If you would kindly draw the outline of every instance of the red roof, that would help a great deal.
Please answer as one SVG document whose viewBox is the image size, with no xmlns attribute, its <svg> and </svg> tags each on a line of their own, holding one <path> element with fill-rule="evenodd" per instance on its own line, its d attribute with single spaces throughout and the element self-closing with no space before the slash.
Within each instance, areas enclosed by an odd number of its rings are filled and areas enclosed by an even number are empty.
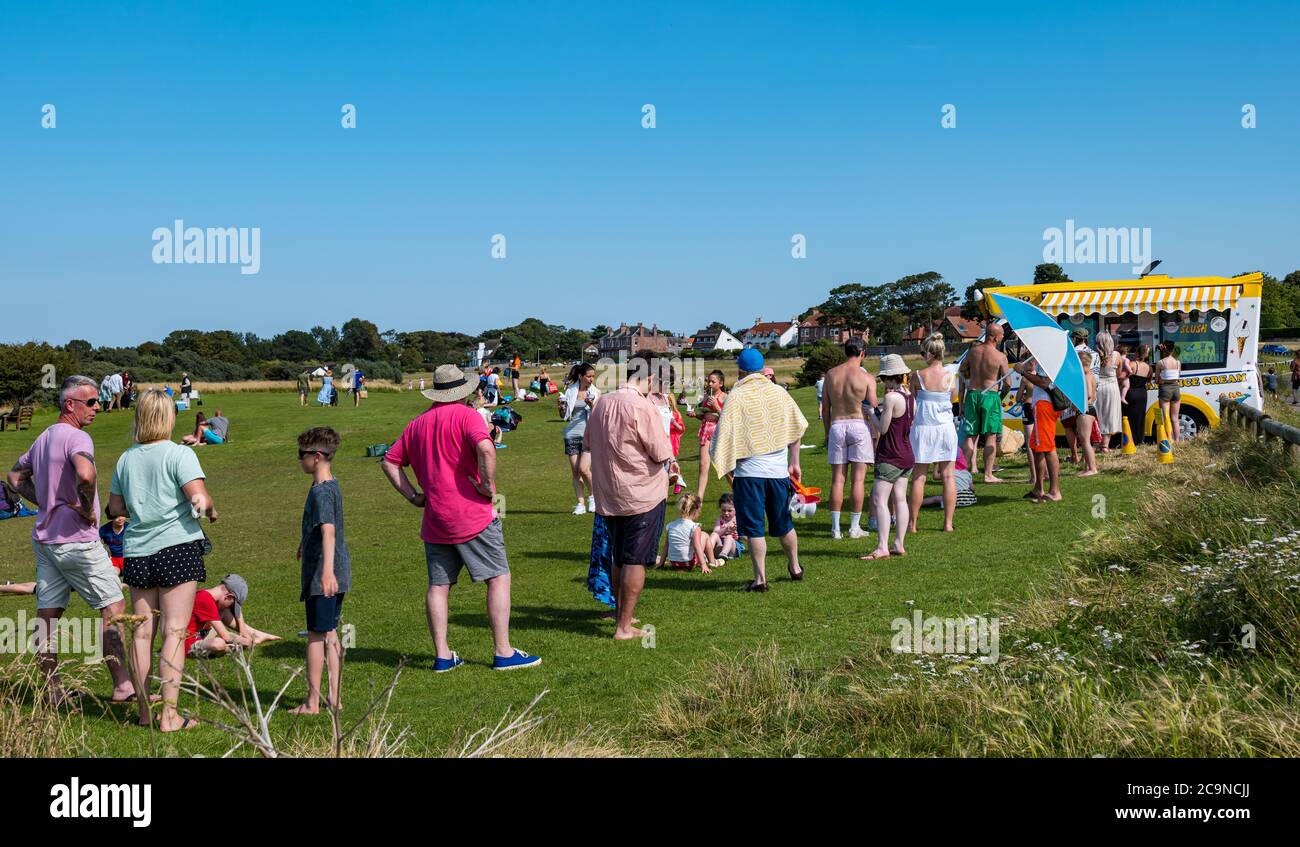
<svg viewBox="0 0 1300 847">
<path fill-rule="evenodd" d="M 946 320 L 962 338 L 976 339 L 983 333 L 983 326 L 980 322 L 963 318 L 959 316 L 950 315 L 946 315 Z"/>
</svg>

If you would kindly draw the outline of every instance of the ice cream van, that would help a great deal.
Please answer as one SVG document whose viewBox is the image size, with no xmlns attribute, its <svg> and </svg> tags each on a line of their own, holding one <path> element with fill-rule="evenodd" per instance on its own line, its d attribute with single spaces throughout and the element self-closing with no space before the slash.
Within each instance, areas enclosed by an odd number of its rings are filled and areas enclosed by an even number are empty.
<svg viewBox="0 0 1300 847">
<path fill-rule="evenodd" d="M 1258 409 L 1263 407 L 1257 368 L 1262 275 L 1255 273 L 1230 278 L 1220 277 L 1171 278 L 1164 275 L 1149 275 L 1136 279 L 998 287 L 980 292 L 979 305 L 986 318 L 1002 318 L 989 290 L 1037 305 L 1068 331 L 1081 326 L 1088 331 L 1090 349 L 1098 332 L 1107 331 L 1132 353 L 1145 344 L 1154 351 L 1162 341 L 1175 342 L 1182 365 L 1180 427 L 1184 438 L 1219 424 L 1219 399 L 1222 394 Z M 1004 423 L 1011 428 L 1022 429 L 1023 413 L 1014 398 L 1019 376 L 1011 374 L 1011 392 L 1004 398 Z M 1154 423 L 1159 411 L 1154 383 L 1148 393 L 1144 434 L 1154 435 Z"/>
</svg>

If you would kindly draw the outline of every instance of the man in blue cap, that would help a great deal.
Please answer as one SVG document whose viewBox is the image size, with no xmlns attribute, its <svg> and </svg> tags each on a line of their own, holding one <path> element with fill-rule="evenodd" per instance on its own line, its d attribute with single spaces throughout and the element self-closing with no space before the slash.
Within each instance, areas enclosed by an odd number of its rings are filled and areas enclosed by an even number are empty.
<svg viewBox="0 0 1300 847">
<path fill-rule="evenodd" d="M 739 377 L 723 408 L 710 450 L 712 464 L 719 476 L 729 475 L 732 479 L 738 533 L 747 538 L 754 564 L 754 580 L 745 590 L 760 592 L 768 591 L 765 569 L 768 533 L 778 538 L 788 558 L 788 572 L 792 580 L 801 580 L 804 573 L 798 562 L 797 538 L 790 512 L 791 480 L 801 480 L 799 457 L 800 441 L 809 424 L 788 391 L 763 376 L 764 358 L 760 351 L 749 347 L 737 357 Z"/>
</svg>

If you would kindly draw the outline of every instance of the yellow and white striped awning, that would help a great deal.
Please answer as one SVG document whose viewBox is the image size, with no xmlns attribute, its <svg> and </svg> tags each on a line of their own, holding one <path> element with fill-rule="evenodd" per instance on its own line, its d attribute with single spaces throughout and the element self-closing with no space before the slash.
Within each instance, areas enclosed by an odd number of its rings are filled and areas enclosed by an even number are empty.
<svg viewBox="0 0 1300 847">
<path fill-rule="evenodd" d="M 1186 287 L 1171 286 L 1144 288 L 1133 287 L 1049 292 L 1043 296 L 1040 306 L 1048 314 L 1123 314 L 1129 312 L 1133 314 L 1199 310 L 1203 311 L 1236 308 L 1240 286 L 1233 285 Z"/>
</svg>

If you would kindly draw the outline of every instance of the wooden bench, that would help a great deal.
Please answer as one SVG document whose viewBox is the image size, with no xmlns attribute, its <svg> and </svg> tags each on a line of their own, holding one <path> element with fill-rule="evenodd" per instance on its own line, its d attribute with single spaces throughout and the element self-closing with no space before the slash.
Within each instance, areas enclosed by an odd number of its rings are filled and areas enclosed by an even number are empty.
<svg viewBox="0 0 1300 847">
<path fill-rule="evenodd" d="M 0 432 L 12 426 L 15 430 L 30 429 L 35 406 L 26 405 L 0 415 Z"/>
</svg>

